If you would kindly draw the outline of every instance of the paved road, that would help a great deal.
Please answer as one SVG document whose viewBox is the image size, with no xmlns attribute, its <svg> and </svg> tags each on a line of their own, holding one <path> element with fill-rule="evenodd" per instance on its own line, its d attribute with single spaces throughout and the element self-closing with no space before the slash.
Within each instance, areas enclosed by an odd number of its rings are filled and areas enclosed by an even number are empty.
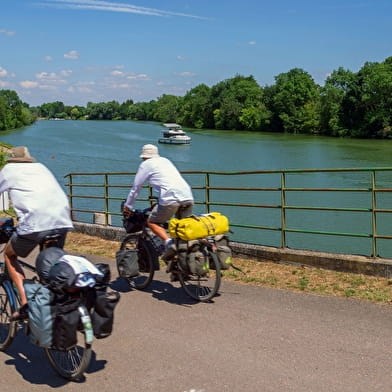
<svg viewBox="0 0 392 392">
<path fill-rule="evenodd" d="M 179 285 L 169 283 L 167 274 L 159 272 L 151 289 L 145 292 L 130 290 L 122 280 L 116 280 L 115 265 L 111 262 L 113 279 L 112 289 L 120 291 L 122 296 L 116 312 L 114 333 L 109 338 L 95 341 L 93 360 L 85 379 L 81 383 L 69 382 L 58 377 L 49 366 L 43 351 L 31 345 L 23 335 L 18 336 L 7 353 L 0 353 L 1 392 L 49 391 L 55 389 L 62 391 L 163 392 L 281 392 L 392 392 L 392 308 L 348 299 L 337 299 L 223 282 L 220 296 L 211 304 L 196 303 L 185 295 Z"/>
</svg>

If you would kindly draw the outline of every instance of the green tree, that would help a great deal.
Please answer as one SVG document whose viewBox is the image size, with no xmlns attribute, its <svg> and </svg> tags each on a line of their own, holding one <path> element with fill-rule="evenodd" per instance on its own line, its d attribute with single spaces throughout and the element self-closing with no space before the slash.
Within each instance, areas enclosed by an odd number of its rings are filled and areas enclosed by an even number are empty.
<svg viewBox="0 0 392 392">
<path fill-rule="evenodd" d="M 18 128 L 27 125 L 31 124 L 35 119 L 34 115 L 30 111 L 28 105 L 22 102 L 19 98 L 16 92 L 11 90 L 0 90 L 0 130 L 5 130 Z"/>
<path fill-rule="evenodd" d="M 153 120 L 163 122 L 163 123 L 168 122 L 177 122 L 180 114 L 180 102 L 182 98 L 172 95 L 167 95 L 165 94 L 158 98 L 156 103 L 156 107 L 153 114 Z"/>
<path fill-rule="evenodd" d="M 241 112 L 245 109 L 255 108 L 263 110 L 262 101 L 263 94 L 262 90 L 255 80 L 253 76 L 245 77 L 237 74 L 234 78 L 228 79 L 217 84 L 211 88 L 211 105 L 216 129 L 235 129 L 239 130 L 244 129 L 251 123 L 243 118 L 242 122 L 239 118 L 246 113 L 246 118 L 249 118 L 249 111 Z M 256 124 L 256 130 L 260 129 L 260 124 Z M 264 116 L 259 117 L 263 118 Z"/>
<path fill-rule="evenodd" d="M 214 124 L 213 115 L 211 110 L 210 95 L 210 89 L 206 84 L 201 84 L 187 92 L 182 101 L 179 122 L 184 125 L 200 129 L 205 128 L 212 128 Z"/>
<path fill-rule="evenodd" d="M 280 74 L 275 77 L 275 84 L 274 88 L 269 90 L 270 95 L 269 100 L 270 108 L 274 116 L 273 123 L 275 127 L 279 127 L 282 131 L 292 133 L 319 133 L 319 87 L 308 73 L 301 69 L 295 68 L 288 72 Z"/>
<path fill-rule="evenodd" d="M 355 77 L 355 74 L 348 70 L 346 70 L 341 67 L 337 70 L 332 72 L 330 76 L 327 79 L 324 86 L 321 91 L 320 104 L 320 133 L 327 135 L 338 136 L 344 136 L 350 132 L 344 127 L 342 119 L 342 102 L 347 92 Z"/>
<path fill-rule="evenodd" d="M 374 63 L 367 62 L 359 71 L 350 85 L 346 94 L 342 102 L 343 117 L 343 121 L 346 127 L 350 129 L 353 136 L 370 138 L 377 137 L 392 137 L 392 133 L 391 129 L 392 123 L 392 57 L 390 57 L 380 63 L 372 62 Z"/>
</svg>

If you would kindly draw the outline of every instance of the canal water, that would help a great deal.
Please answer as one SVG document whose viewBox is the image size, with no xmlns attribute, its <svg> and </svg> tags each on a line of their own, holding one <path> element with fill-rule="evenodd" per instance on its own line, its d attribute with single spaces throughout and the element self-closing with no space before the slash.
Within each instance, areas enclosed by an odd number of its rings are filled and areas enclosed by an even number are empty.
<svg viewBox="0 0 392 392">
<path fill-rule="evenodd" d="M 392 141 L 330 138 L 317 136 L 207 130 L 186 130 L 193 140 L 190 145 L 169 145 L 159 144 L 160 154 L 172 160 L 179 170 L 234 171 L 300 169 L 392 167 Z M 64 184 L 64 175 L 73 172 L 132 172 L 136 170 L 140 162 L 139 154 L 142 146 L 147 143 L 156 144 L 161 134 L 162 125 L 156 123 L 121 121 L 68 121 L 38 121 L 30 127 L 10 132 L 1 133 L 0 140 L 13 145 L 27 145 L 32 155 L 50 168 L 60 182 Z M 291 233 L 287 244 L 292 247 L 349 253 L 369 254 L 369 240 L 314 236 L 301 236 Z M 275 246 L 280 244 L 279 233 L 265 233 L 247 241 L 253 235 L 241 230 L 236 230 L 232 237 L 237 240 Z M 260 216 L 255 217 L 253 211 L 248 217 L 258 220 L 256 224 L 262 225 L 270 219 L 260 211 Z M 383 257 L 392 257 L 392 251 L 387 244 L 383 250 Z M 297 217 L 299 225 L 312 218 L 311 213 L 308 218 Z M 354 213 L 351 224 L 362 224 Z M 248 184 L 248 186 L 260 186 L 257 184 Z"/>
</svg>

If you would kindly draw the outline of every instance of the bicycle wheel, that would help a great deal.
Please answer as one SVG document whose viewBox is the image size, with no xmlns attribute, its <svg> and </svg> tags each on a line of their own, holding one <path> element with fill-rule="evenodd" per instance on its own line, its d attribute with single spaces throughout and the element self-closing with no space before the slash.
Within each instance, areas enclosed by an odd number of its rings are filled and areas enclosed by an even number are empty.
<svg viewBox="0 0 392 392">
<path fill-rule="evenodd" d="M 7 280 L 3 280 L 0 285 L 0 351 L 5 351 L 11 343 L 16 334 L 17 322 L 10 320 L 11 315 L 16 311 L 17 307 L 16 297 L 13 291 L 11 282 Z"/>
<path fill-rule="evenodd" d="M 199 301 L 204 302 L 209 302 L 218 292 L 220 287 L 221 281 L 221 272 L 220 265 L 219 261 L 217 257 L 214 253 L 209 252 L 209 262 L 210 268 L 206 276 L 188 275 L 184 273 L 180 272 L 178 275 L 180 283 L 185 292 L 191 297 Z"/>
<path fill-rule="evenodd" d="M 129 249 L 133 249 L 137 248 L 138 252 L 139 275 L 128 279 L 130 286 L 139 289 L 144 289 L 152 282 L 155 271 L 151 253 L 148 245 L 146 241 L 142 238 L 134 234 L 129 235 L 122 241 L 120 249 L 122 250 Z"/>
<path fill-rule="evenodd" d="M 49 348 L 44 349 L 51 365 L 58 374 L 63 377 L 70 380 L 76 380 L 81 378 L 89 366 L 91 358 L 91 343 L 88 343 L 84 331 L 78 331 L 77 336 L 77 343 L 75 347 L 69 350 L 62 351 Z"/>
</svg>

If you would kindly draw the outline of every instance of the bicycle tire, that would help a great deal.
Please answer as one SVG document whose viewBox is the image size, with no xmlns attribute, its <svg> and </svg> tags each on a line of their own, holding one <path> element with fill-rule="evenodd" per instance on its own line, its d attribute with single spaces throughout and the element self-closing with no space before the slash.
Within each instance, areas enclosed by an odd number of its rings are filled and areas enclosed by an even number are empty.
<svg viewBox="0 0 392 392">
<path fill-rule="evenodd" d="M 221 272 L 220 263 L 215 253 L 209 252 L 208 256 L 209 260 L 210 268 L 208 274 L 204 276 L 194 275 L 189 275 L 183 272 L 178 272 L 178 277 L 181 285 L 185 292 L 192 298 L 197 300 L 201 302 L 210 302 L 213 297 L 216 296 L 219 291 L 221 283 Z"/>
<path fill-rule="evenodd" d="M 17 300 L 12 288 L 12 283 L 6 279 L 1 281 L 0 288 L 0 351 L 5 351 L 9 346 L 12 342 L 16 334 L 17 326 L 17 321 L 10 321 L 10 317 L 17 309 Z"/>
<path fill-rule="evenodd" d="M 121 244 L 120 250 L 131 249 L 137 248 L 138 253 L 139 275 L 128 279 L 130 286 L 135 288 L 139 290 L 143 290 L 149 286 L 153 279 L 155 270 L 153 261 L 150 249 L 146 241 L 138 235 L 131 234 L 124 238 Z"/>
<path fill-rule="evenodd" d="M 91 360 L 91 343 L 88 343 L 84 330 L 77 332 L 77 344 L 72 349 L 66 350 L 57 350 L 49 348 L 44 348 L 47 357 L 54 370 L 61 376 L 69 380 L 77 380 L 81 378 L 87 370 Z"/>
</svg>

